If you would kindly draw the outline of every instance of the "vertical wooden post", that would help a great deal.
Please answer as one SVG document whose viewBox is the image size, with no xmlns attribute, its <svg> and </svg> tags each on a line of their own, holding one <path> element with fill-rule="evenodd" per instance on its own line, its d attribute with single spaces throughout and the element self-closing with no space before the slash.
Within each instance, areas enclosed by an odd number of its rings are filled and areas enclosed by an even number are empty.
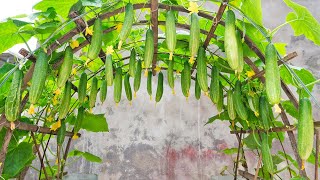
<svg viewBox="0 0 320 180">
<path fill-rule="evenodd" d="M 151 0 L 151 25 L 154 35 L 154 52 L 152 64 L 152 71 L 153 75 L 156 75 L 156 73 L 155 69 L 157 61 L 158 41 L 158 10 L 159 4 L 158 0 Z"/>
<path fill-rule="evenodd" d="M 319 157 L 320 141 L 320 130 L 317 128 L 315 129 L 316 133 L 316 149 L 315 164 L 315 180 L 318 180 L 319 178 L 319 174 L 318 170 L 319 166 L 318 168 L 319 161 Z"/>
</svg>

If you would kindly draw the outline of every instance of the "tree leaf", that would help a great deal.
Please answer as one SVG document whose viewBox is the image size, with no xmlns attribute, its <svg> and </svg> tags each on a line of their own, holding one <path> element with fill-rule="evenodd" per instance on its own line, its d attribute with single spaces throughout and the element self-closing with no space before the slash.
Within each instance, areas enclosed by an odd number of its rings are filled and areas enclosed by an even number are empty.
<svg viewBox="0 0 320 180">
<path fill-rule="evenodd" d="M 289 68 L 291 68 L 301 80 L 305 85 L 311 83 L 315 81 L 316 79 L 313 74 L 309 71 L 303 68 L 292 66 L 290 64 Z M 299 84 L 295 79 L 295 78 L 291 73 L 285 66 L 281 66 L 280 69 L 280 74 L 282 79 L 286 84 L 290 84 L 298 88 L 297 90 L 299 95 L 299 89 L 302 88 Z M 309 97 L 309 94 L 303 89 L 301 92 L 301 97 Z M 307 87 L 311 93 L 314 86 L 315 85 L 311 85 Z"/>
<path fill-rule="evenodd" d="M 104 118 L 104 114 L 93 114 L 86 112 L 85 111 L 84 120 L 83 118 L 82 128 L 88 130 L 86 131 L 97 132 L 107 132 L 109 131 L 108 126 L 108 124 L 105 117 Z"/>
<path fill-rule="evenodd" d="M 209 119 L 208 121 L 205 125 L 212 123 L 216 120 L 223 120 L 221 121 L 226 120 L 230 120 L 229 116 L 227 111 L 225 111 L 221 113 L 214 116 L 210 118 Z"/>
<path fill-rule="evenodd" d="M 100 7 L 102 6 L 102 1 L 100 0 L 81 0 L 83 6 L 87 6 Z"/>
<path fill-rule="evenodd" d="M 262 18 L 262 14 L 261 1 L 259 0 L 242 0 L 242 4 L 240 8 L 243 12 L 246 15 L 257 24 L 261 26 L 263 25 Z"/>
<path fill-rule="evenodd" d="M 64 18 L 68 17 L 69 10 L 73 4 L 74 4 L 78 1 L 76 0 L 64 0 L 60 1 L 56 0 L 44 0 L 38 3 L 33 7 L 35 10 L 39 10 L 44 12 L 47 11 L 48 8 L 53 7 L 55 9 L 56 13 L 60 15 Z"/>
<path fill-rule="evenodd" d="M 101 163 L 102 161 L 103 160 L 99 157 L 88 152 L 84 152 L 74 149 L 76 150 L 74 150 L 70 152 L 69 151 L 68 157 L 82 156 L 84 158 L 88 161 L 93 162 Z"/>
<path fill-rule="evenodd" d="M 305 35 L 305 37 L 312 41 L 317 45 L 320 45 L 320 26 L 319 22 L 315 19 L 307 8 L 303 6 L 291 1 L 292 0 L 284 0 L 284 1 L 287 5 L 288 6 L 294 10 L 294 12 L 290 12 L 287 16 L 286 21 L 289 22 L 294 31 L 294 35 L 296 36 Z"/>
<path fill-rule="evenodd" d="M 221 151 L 227 155 L 229 155 L 236 154 L 238 152 L 238 148 L 226 148 L 228 149 L 223 149 L 225 150 Z"/>
<path fill-rule="evenodd" d="M 22 142 L 15 148 L 8 152 L 8 153 L 5 160 L 3 174 L 5 174 L 9 177 L 12 178 L 17 176 L 26 166 L 31 164 L 31 163 L 35 157 L 33 153 L 33 144 L 25 142 Z"/>
<path fill-rule="evenodd" d="M 297 110 L 290 100 L 286 100 L 286 101 L 281 102 L 281 104 L 287 113 L 291 116 L 297 119 L 298 119 L 298 112 Z"/>
<path fill-rule="evenodd" d="M 0 36 L 0 54 L 17 44 L 22 43 L 24 42 L 22 38 L 19 36 L 18 31 L 19 33 L 19 29 L 16 25 L 13 20 L 8 20 L 8 21 L 0 23 L 0 27 L 1 31 Z M 21 35 L 27 42 L 31 37 L 31 35 L 25 34 L 21 34 Z"/>
</svg>

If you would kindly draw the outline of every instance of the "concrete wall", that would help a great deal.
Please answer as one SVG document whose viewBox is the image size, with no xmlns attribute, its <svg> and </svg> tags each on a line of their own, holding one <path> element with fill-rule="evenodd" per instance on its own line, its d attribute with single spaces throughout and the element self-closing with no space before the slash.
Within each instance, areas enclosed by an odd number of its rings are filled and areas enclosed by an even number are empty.
<svg viewBox="0 0 320 180">
<path fill-rule="evenodd" d="M 93 173 L 98 174 L 100 179 L 181 179 L 185 180 L 192 179 L 213 179 L 221 173 L 230 174 L 233 168 L 233 160 L 231 156 L 224 155 L 221 150 L 238 146 L 235 136 L 229 134 L 229 123 L 218 121 L 216 123 L 204 126 L 209 117 L 217 114 L 216 108 L 212 104 L 208 97 L 202 96 L 200 101 L 195 100 L 192 87 L 191 96 L 187 102 L 181 92 L 179 79 L 176 80 L 176 96 L 172 95 L 169 86 L 165 82 L 163 99 L 156 106 L 154 101 L 150 101 L 146 91 L 145 77 L 138 94 L 138 98 L 134 100 L 131 107 L 124 96 L 118 107 L 114 105 L 112 89 L 109 89 L 106 103 L 97 105 L 93 113 L 105 113 L 110 129 L 110 133 L 94 133 L 82 132 L 82 137 L 73 142 L 73 147 L 83 151 L 87 151 L 100 156 L 103 160 L 103 164 L 90 163 L 84 160 L 79 160 L 68 168 L 69 172 Z M 320 48 L 303 37 L 293 37 L 292 28 L 288 24 L 276 34 L 274 41 L 287 42 L 287 52 L 297 51 L 299 56 L 290 63 L 294 65 L 305 67 L 309 69 L 320 79 L 319 67 Z M 285 22 L 286 14 L 291 11 L 282 1 L 274 0 L 262 0 L 265 27 L 272 29 Z M 320 19 L 320 2 L 315 0 L 301 0 L 295 1 L 307 7 L 319 21 Z M 251 152 L 247 152 L 249 157 L 249 167 L 256 167 L 256 162 Z M 157 81 L 154 77 L 153 86 L 155 91 Z M 290 150 L 290 144 L 285 142 L 286 148 Z M 273 146 L 280 147 L 276 141 Z M 316 85 L 315 92 L 320 88 Z"/>
</svg>

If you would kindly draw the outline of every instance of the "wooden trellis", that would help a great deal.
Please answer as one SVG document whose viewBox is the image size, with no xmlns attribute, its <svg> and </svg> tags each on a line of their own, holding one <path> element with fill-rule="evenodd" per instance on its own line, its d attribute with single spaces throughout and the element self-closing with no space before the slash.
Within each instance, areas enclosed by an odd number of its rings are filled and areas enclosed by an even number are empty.
<svg viewBox="0 0 320 180">
<path fill-rule="evenodd" d="M 154 34 L 155 50 L 152 65 L 152 71 L 154 76 L 157 72 L 153 69 L 156 67 L 158 51 L 158 25 L 164 25 L 164 21 L 158 21 L 158 9 L 171 10 L 188 13 L 189 11 L 182 6 L 162 4 L 157 1 L 159 0 L 152 0 L 151 3 L 139 3 L 132 6 L 136 9 L 151 8 L 151 24 Z M 73 37 L 81 33 L 83 34 L 86 40 L 80 44 L 77 48 L 73 49 L 73 52 L 77 52 L 90 43 L 91 36 L 83 33 L 88 23 L 88 26 L 92 26 L 95 20 L 95 17 L 86 22 L 75 12 L 70 12 L 69 17 L 76 23 L 77 27 L 69 31 L 63 36 L 47 47 L 47 54 L 50 55 L 63 44 L 69 41 Z M 201 33 L 207 35 L 203 47 L 207 48 L 212 38 L 216 38 L 215 31 L 219 25 L 225 26 L 222 20 L 222 16 L 227 6 L 227 2 L 222 2 L 215 17 L 205 12 L 199 11 L 198 15 L 213 22 L 209 32 L 205 30 L 201 29 Z M 292 131 L 295 130 L 295 126 L 291 125 L 285 112 L 282 106 L 280 105 L 282 111 L 280 115 L 285 126 L 270 129 L 268 132 L 287 132 L 295 158 L 298 162 L 299 166 L 301 166 L 301 160 L 297 151 L 297 143 L 294 135 Z M 32 136 L 37 133 L 56 135 L 57 131 L 52 131 L 48 128 L 29 124 L 17 120 L 15 123 L 17 129 L 30 131 Z M 8 129 L 5 136 L 5 140 L 0 153 L 0 162 L 4 162 L 7 151 L 8 145 L 12 136 L 12 132 L 10 129 L 10 124 L 6 119 L 4 114 L 1 115 L 0 126 L 5 127 Z M 24 76 L 23 83 L 23 89 L 25 89 L 32 76 L 34 68 L 34 64 L 36 61 L 36 57 L 24 49 L 20 49 L 19 53 L 33 62 L 33 64 Z M 265 63 L 265 56 L 250 38 L 246 35 L 244 35 L 245 42 L 252 51 Z M 259 78 L 264 83 L 264 70 L 260 71 L 256 65 L 247 57 L 244 57 L 245 61 L 255 73 L 255 74 L 251 79 Z M 295 108 L 298 108 L 298 101 L 289 88 L 282 80 L 281 85 L 283 90 L 289 99 L 293 104 Z M 107 12 L 100 15 L 97 17 L 103 20 L 123 12 L 125 7 L 121 7 L 111 12 Z M 316 131 L 316 154 L 315 177 L 318 178 L 318 160 L 320 135 L 318 131 Z M 231 134 L 236 134 L 239 144 L 238 148 L 240 152 L 242 141 L 242 134 L 247 133 L 252 133 L 251 130 L 236 130 L 231 132 Z M 63 158 L 66 160 L 69 148 L 71 143 L 73 132 L 67 132 L 68 139 L 67 146 Z M 280 61 L 277 61 L 279 65 L 292 59 L 298 55 L 294 52 L 289 54 Z M 43 164 L 43 157 L 36 143 L 36 151 L 39 157 L 41 163 L 41 167 L 44 171 L 46 178 L 48 177 Z M 249 174 L 246 166 L 244 171 L 239 171 L 239 174 L 247 178 L 252 178 L 256 175 Z M 52 69 L 57 69 L 63 61 L 63 57 L 52 65 Z M 105 52 L 101 48 L 99 57 L 103 63 L 106 57 Z M 28 93 L 21 102 L 21 109 L 22 111 L 28 100 Z M 176 23 L 177 28 L 190 29 L 190 25 Z M 239 151 L 238 154 L 237 161 L 235 164 L 235 178 L 237 177 L 238 169 Z M 111 27 L 103 31 L 104 34 L 114 31 L 116 27 Z M 138 25 L 149 23 L 146 19 L 133 24 Z M 306 177 L 307 175 L 305 170 L 300 170 L 300 175 Z M 72 85 L 72 89 L 76 92 L 78 90 L 76 86 Z M 192 68 L 192 73 L 196 67 L 196 61 Z M 2 174 L 3 166 L 0 169 L 0 174 Z M 263 130 L 257 130 L 254 132 L 263 132 Z M 315 126 L 320 126 L 320 124 L 316 122 Z M 237 30 L 243 35 L 242 31 L 239 29 Z M 45 154 L 46 148 L 42 149 Z M 127 59 L 128 57 L 122 58 Z"/>
</svg>

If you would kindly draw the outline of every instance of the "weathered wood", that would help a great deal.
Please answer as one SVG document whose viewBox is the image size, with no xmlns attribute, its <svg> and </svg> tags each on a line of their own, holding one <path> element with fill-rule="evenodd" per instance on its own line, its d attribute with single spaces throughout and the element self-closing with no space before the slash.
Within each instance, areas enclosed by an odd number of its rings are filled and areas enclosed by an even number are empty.
<svg viewBox="0 0 320 180">
<path fill-rule="evenodd" d="M 152 71 L 153 75 L 156 75 L 156 73 L 155 69 L 157 64 L 157 60 L 158 44 L 158 8 L 159 4 L 158 0 L 151 0 L 151 25 L 154 35 L 153 34 L 154 42 L 154 51 L 152 63 Z"/>
</svg>

